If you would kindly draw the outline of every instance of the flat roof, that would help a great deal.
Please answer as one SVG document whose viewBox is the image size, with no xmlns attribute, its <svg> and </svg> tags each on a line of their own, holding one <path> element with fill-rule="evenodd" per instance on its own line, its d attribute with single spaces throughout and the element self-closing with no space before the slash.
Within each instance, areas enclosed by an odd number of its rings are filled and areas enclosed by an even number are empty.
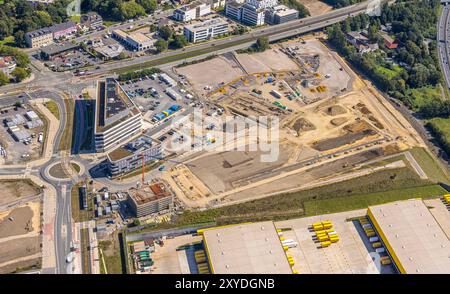
<svg viewBox="0 0 450 294">
<path fill-rule="evenodd" d="M 142 43 L 149 42 L 153 41 L 153 40 L 142 33 L 139 32 L 135 32 L 128 35 L 128 38 L 136 42 L 137 43 Z"/>
<path fill-rule="evenodd" d="M 113 78 L 106 78 L 106 81 L 98 81 L 96 105 L 96 132 L 104 131 L 127 119 L 132 116 L 141 113 L 117 81 Z"/>
<path fill-rule="evenodd" d="M 189 30 L 194 32 L 199 30 L 203 30 L 210 27 L 214 26 L 227 25 L 228 27 L 228 23 L 225 20 L 217 18 L 216 19 L 212 19 L 208 20 L 202 22 L 189 25 L 185 26 L 185 28 Z"/>
<path fill-rule="evenodd" d="M 292 274 L 292 270 L 290 266 L 273 222 L 270 221 L 215 228 L 206 230 L 203 233 L 205 245 L 212 271 L 216 274 Z"/>
<path fill-rule="evenodd" d="M 116 161 L 127 157 L 134 154 L 138 154 L 141 155 L 142 151 L 146 150 L 153 147 L 158 146 L 159 141 L 153 140 L 150 136 L 142 135 L 137 138 L 123 145 L 112 151 L 107 155 L 111 161 Z"/>
<path fill-rule="evenodd" d="M 414 274 L 439 274 L 450 274 L 450 241 L 439 224 L 421 199 L 413 199 L 368 207 L 368 212 L 369 216 L 394 260 L 397 267 L 401 273 Z"/>
<path fill-rule="evenodd" d="M 78 44 L 74 44 L 70 42 L 64 42 L 66 43 L 58 44 L 52 44 L 41 48 L 41 52 L 49 56 L 57 54 L 70 50 L 78 48 L 79 46 Z"/>
<path fill-rule="evenodd" d="M 142 205 L 153 201 L 172 196 L 172 194 L 165 184 L 158 182 L 159 183 L 154 183 L 138 188 L 131 188 L 128 193 L 131 199 L 138 205 Z"/>
</svg>

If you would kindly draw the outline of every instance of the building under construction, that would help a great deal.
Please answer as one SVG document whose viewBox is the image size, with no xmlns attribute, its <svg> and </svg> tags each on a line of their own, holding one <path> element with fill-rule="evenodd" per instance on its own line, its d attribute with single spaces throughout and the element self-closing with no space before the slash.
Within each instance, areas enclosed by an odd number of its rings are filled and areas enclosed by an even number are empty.
<svg viewBox="0 0 450 294">
<path fill-rule="evenodd" d="M 135 217 L 141 217 L 160 212 L 172 209 L 173 205 L 173 194 L 165 184 L 161 182 L 156 182 L 158 183 L 144 184 L 138 188 L 133 188 L 129 190 L 128 195 L 129 193 L 128 202 L 133 212 Z"/>
</svg>

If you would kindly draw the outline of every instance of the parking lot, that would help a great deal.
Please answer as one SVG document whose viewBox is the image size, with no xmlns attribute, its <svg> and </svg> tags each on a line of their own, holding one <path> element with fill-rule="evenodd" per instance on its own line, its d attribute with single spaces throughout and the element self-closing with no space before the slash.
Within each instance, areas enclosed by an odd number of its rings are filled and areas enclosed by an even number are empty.
<svg viewBox="0 0 450 294">
<path fill-rule="evenodd" d="M 0 129 L 0 164 L 16 164 L 35 159 L 40 157 L 43 145 L 39 140 L 40 134 L 43 134 L 42 139 L 44 138 L 45 130 L 45 124 L 40 126 L 31 128 L 25 127 L 25 125 L 28 121 L 25 117 L 25 113 L 30 110 L 34 110 L 30 107 L 26 105 L 18 108 L 13 106 L 0 109 L 0 120 L 1 124 Z M 22 118 L 23 122 L 17 124 L 18 130 L 22 131 L 29 135 L 29 139 L 21 142 L 16 139 L 8 130 L 9 128 L 6 124 L 6 120 L 9 119 L 16 118 L 16 116 Z M 43 122 L 46 121 L 41 117 L 40 117 Z"/>
<path fill-rule="evenodd" d="M 55 71 L 63 71 L 79 69 L 100 64 L 101 61 L 96 58 L 89 53 L 80 48 L 61 53 L 57 55 L 53 56 L 51 60 L 45 62 L 44 64 L 52 70 Z"/>
<path fill-rule="evenodd" d="M 159 74 L 154 74 L 156 75 L 141 78 L 135 81 L 120 82 L 123 88 L 144 114 L 144 117 L 147 121 L 151 121 L 154 116 L 166 110 L 176 103 L 182 107 L 180 108 L 186 108 L 193 97 L 192 95 L 178 85 L 170 87 L 167 83 L 161 80 Z M 173 92 L 179 95 L 177 100 L 169 95 L 167 91 L 168 87 Z M 158 121 L 153 120 L 153 124 Z"/>
</svg>

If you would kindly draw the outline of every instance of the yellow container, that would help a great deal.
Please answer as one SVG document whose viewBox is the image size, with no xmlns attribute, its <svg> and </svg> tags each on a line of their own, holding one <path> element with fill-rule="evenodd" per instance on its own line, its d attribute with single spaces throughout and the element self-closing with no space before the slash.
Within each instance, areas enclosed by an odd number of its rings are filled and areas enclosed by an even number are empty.
<svg viewBox="0 0 450 294">
<path fill-rule="evenodd" d="M 378 248 L 382 246 L 381 242 L 375 242 L 373 243 L 372 244 L 373 249 L 374 248 Z"/>
<path fill-rule="evenodd" d="M 287 246 L 283 246 L 283 250 L 286 251 L 290 248 Z"/>
<path fill-rule="evenodd" d="M 292 272 L 294 273 L 292 274 L 299 274 L 297 270 L 294 269 Z"/>
<path fill-rule="evenodd" d="M 321 247 L 327 247 L 331 245 L 331 242 L 329 241 L 323 241 L 325 242 L 321 242 Z"/>
<path fill-rule="evenodd" d="M 326 232 L 326 230 L 318 230 L 320 231 L 316 231 L 317 236 L 318 235 L 321 234 L 325 234 Z"/>
<path fill-rule="evenodd" d="M 282 242 L 283 240 L 284 242 L 285 238 L 281 236 L 279 238 Z"/>
<path fill-rule="evenodd" d="M 383 260 L 382 258 L 381 263 L 383 265 L 387 265 L 391 264 L 391 260 L 389 259 L 387 259 Z"/>
<path fill-rule="evenodd" d="M 332 224 L 332 222 L 328 220 L 324 220 L 326 221 L 322 221 L 322 224 Z"/>
<path fill-rule="evenodd" d="M 322 237 L 318 237 L 318 241 L 322 242 L 323 241 L 328 241 L 329 239 L 329 237 L 327 236 L 320 236 Z"/>
<path fill-rule="evenodd" d="M 324 227 L 322 226 L 318 227 L 313 227 L 314 231 L 319 231 L 324 229 Z"/>
<path fill-rule="evenodd" d="M 322 223 L 320 222 L 316 222 L 312 224 L 313 227 L 316 226 L 322 225 Z"/>
</svg>

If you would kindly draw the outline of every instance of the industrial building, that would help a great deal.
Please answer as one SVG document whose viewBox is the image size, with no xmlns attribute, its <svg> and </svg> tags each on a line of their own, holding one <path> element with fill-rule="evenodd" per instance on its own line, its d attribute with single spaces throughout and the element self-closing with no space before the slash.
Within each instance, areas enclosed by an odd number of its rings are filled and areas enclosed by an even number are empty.
<svg viewBox="0 0 450 294">
<path fill-rule="evenodd" d="M 40 57 L 44 60 L 53 60 L 54 57 L 65 52 L 76 50 L 79 48 L 79 44 L 74 44 L 70 42 L 64 42 L 66 43 L 51 44 L 47 46 L 42 47 L 40 50 Z"/>
<path fill-rule="evenodd" d="M 293 272 L 280 240 L 276 229 L 272 221 L 253 223 L 233 225 L 215 228 L 200 230 L 198 233 L 203 235 L 203 241 L 211 273 L 218 274 L 292 274 Z"/>
<path fill-rule="evenodd" d="M 150 38 L 144 34 L 139 32 L 127 33 L 121 30 L 115 30 L 112 32 L 112 36 L 126 46 L 130 48 L 135 51 L 146 51 L 152 49 L 156 40 L 152 38 Z"/>
<path fill-rule="evenodd" d="M 133 212 L 136 217 L 141 217 L 156 213 L 167 210 L 172 209 L 173 205 L 173 194 L 165 184 L 161 182 L 158 182 L 147 185 L 144 185 L 139 188 L 133 188 L 129 190 L 129 196 L 127 200 Z"/>
<path fill-rule="evenodd" d="M 105 152 L 114 149 L 140 133 L 142 129 L 142 115 L 138 108 L 114 78 L 108 78 L 104 81 L 98 81 L 97 86 L 97 94 L 95 112 L 95 148 L 96 152 Z"/>
<path fill-rule="evenodd" d="M 105 45 L 101 42 L 102 43 L 97 43 L 91 47 L 96 52 L 97 56 L 101 58 L 103 60 L 108 60 L 116 58 L 124 51 L 124 47 L 123 46 L 119 44 L 115 44 Z"/>
<path fill-rule="evenodd" d="M 153 140 L 148 136 L 143 135 L 132 141 L 112 151 L 107 155 L 107 159 L 109 174 L 114 177 L 119 175 L 128 173 L 133 170 L 142 166 L 142 163 L 146 164 L 158 158 L 161 154 L 161 147 L 160 143 Z"/>
<path fill-rule="evenodd" d="M 198 23 L 190 25 L 184 27 L 184 35 L 188 41 L 194 43 L 211 39 L 228 33 L 228 23 L 224 20 L 217 18 Z"/>
<path fill-rule="evenodd" d="M 173 18 L 176 20 L 184 22 L 188 22 L 199 18 L 210 13 L 211 13 L 211 5 L 207 3 L 195 2 L 186 5 L 174 10 L 173 14 Z"/>
<path fill-rule="evenodd" d="M 270 24 L 280 24 L 288 22 L 297 19 L 299 14 L 297 10 L 296 9 L 288 8 L 287 6 L 283 5 L 278 5 L 267 9 L 265 19 L 266 22 Z"/>
<path fill-rule="evenodd" d="M 421 199 L 413 199 L 368 207 L 368 216 L 389 255 L 394 262 L 398 272 L 405 274 L 450 274 L 450 260 L 449 255 L 450 243 L 449 238 L 443 230 L 443 225 L 439 223 Z"/>
</svg>

